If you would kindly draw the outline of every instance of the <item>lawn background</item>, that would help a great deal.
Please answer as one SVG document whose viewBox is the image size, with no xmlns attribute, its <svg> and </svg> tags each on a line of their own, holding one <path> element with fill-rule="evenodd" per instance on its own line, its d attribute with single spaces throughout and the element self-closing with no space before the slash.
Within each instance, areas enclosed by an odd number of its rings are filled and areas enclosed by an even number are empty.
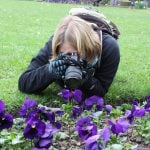
<svg viewBox="0 0 150 150">
<path fill-rule="evenodd" d="M 32 95 L 24 94 L 18 91 L 18 79 L 20 75 L 27 67 L 32 57 L 37 54 L 40 48 L 42 48 L 50 36 L 55 30 L 57 24 L 61 18 L 68 14 L 69 9 L 78 5 L 68 4 L 57 4 L 37 2 L 33 1 L 13 0 L 0 0 L 0 99 L 4 100 L 8 106 L 8 108 L 12 111 L 19 107 L 26 97 L 29 97 L 39 101 L 39 102 L 43 104 L 48 105 L 58 106 L 60 103 L 58 99 L 57 92 L 59 91 L 57 86 L 54 84 L 43 92 L 41 95 Z M 105 97 L 106 101 L 116 102 L 120 102 L 121 100 L 142 99 L 147 95 L 150 94 L 150 41 L 149 43 L 150 35 L 150 10 L 142 10 L 127 8 L 99 7 L 95 9 L 102 11 L 107 17 L 118 25 L 121 35 L 119 40 L 121 59 L 118 72 L 117 71 L 116 77 L 108 93 Z"/>
</svg>

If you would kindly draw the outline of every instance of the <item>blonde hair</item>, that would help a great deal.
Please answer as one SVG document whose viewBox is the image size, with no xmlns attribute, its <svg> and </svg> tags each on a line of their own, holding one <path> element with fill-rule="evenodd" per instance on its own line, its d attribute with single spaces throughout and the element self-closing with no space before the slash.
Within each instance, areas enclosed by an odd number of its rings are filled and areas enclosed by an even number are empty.
<svg viewBox="0 0 150 150">
<path fill-rule="evenodd" d="M 101 40 L 98 34 L 93 29 L 91 24 L 76 16 L 67 16 L 62 20 L 55 31 L 52 43 L 52 52 L 53 58 L 56 58 L 58 56 L 59 52 L 59 47 L 65 42 L 70 43 L 77 51 L 79 55 L 85 58 L 90 62 L 94 60 L 96 57 L 101 55 Z"/>
</svg>

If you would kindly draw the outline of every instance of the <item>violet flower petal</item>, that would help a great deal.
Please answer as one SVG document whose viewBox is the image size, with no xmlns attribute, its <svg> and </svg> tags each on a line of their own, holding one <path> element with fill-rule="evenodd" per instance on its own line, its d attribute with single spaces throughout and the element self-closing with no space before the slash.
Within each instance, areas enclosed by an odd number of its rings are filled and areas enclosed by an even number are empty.
<svg viewBox="0 0 150 150">
<path fill-rule="evenodd" d="M 97 126 L 93 124 L 93 125 L 85 127 L 79 128 L 78 132 L 79 136 L 81 139 L 81 140 L 85 140 L 90 137 L 97 134 Z"/>
<path fill-rule="evenodd" d="M 145 98 L 148 104 L 149 102 L 150 104 L 150 95 L 147 95 Z"/>
<path fill-rule="evenodd" d="M 19 111 L 19 115 L 22 117 L 25 117 L 28 110 L 34 107 L 37 107 L 38 105 L 38 103 L 36 101 L 29 98 L 26 98 L 26 99 L 23 104 Z"/>
<path fill-rule="evenodd" d="M 105 105 L 107 114 L 111 114 L 110 113 L 112 110 L 112 106 L 110 105 Z"/>
<path fill-rule="evenodd" d="M 91 123 L 91 118 L 87 116 L 83 116 L 85 117 L 82 117 L 78 120 L 76 124 L 78 126 L 82 126 L 80 127 L 85 126 L 92 124 Z"/>
<path fill-rule="evenodd" d="M 84 104 L 86 109 L 90 110 L 94 104 L 95 106 L 96 104 L 97 111 L 102 110 L 104 103 L 104 102 L 103 98 L 99 97 L 94 95 L 95 96 L 92 96 L 86 99 Z"/>
<path fill-rule="evenodd" d="M 24 137 L 28 139 L 33 139 L 39 137 L 40 137 L 44 134 L 46 126 L 45 123 L 41 122 L 43 121 L 38 120 L 36 122 L 35 120 L 32 124 L 31 126 L 31 124 L 27 124 L 26 128 L 24 130 Z"/>
<path fill-rule="evenodd" d="M 0 113 L 2 113 L 4 111 L 5 107 L 5 103 L 1 100 L 0 101 Z"/>
<path fill-rule="evenodd" d="M 134 114 L 134 116 L 141 117 L 145 116 L 145 109 L 144 108 L 140 108 L 140 109 L 135 111 Z"/>
<path fill-rule="evenodd" d="M 64 89 L 59 93 L 58 94 L 59 96 L 63 98 L 65 102 L 69 101 L 73 96 L 72 91 L 71 93 L 69 89 Z"/>
<path fill-rule="evenodd" d="M 90 144 L 86 144 L 85 146 L 85 150 L 102 150 L 99 146 L 97 142 L 94 142 Z"/>
<path fill-rule="evenodd" d="M 77 106 L 73 106 L 72 109 L 72 111 L 71 118 L 76 119 L 82 112 L 82 108 Z"/>
<path fill-rule="evenodd" d="M 122 131 L 123 133 L 127 131 L 130 125 L 131 125 L 128 120 L 124 118 L 119 118 L 121 119 L 118 119 L 117 123 L 121 125 L 122 127 Z"/>
<path fill-rule="evenodd" d="M 52 142 L 52 136 L 51 138 L 47 138 L 43 139 L 45 138 L 40 138 L 39 143 L 39 147 L 42 148 L 49 148 L 51 146 Z"/>
<path fill-rule="evenodd" d="M 100 135 L 95 135 L 88 138 L 88 139 L 84 141 L 84 143 L 89 145 L 90 144 L 96 142 L 100 139 Z"/>
<path fill-rule="evenodd" d="M 74 100 L 78 103 L 80 103 L 82 100 L 82 91 L 78 89 L 76 89 L 73 94 L 74 96 Z"/>
<path fill-rule="evenodd" d="M 102 129 L 101 134 L 101 138 L 103 139 L 104 143 L 105 145 L 106 143 L 110 138 L 111 132 L 110 134 L 110 129 L 106 126 Z"/>
<path fill-rule="evenodd" d="M 13 116 L 10 114 L 2 114 L 4 115 L 0 116 L 0 130 L 11 128 L 13 124 Z"/>
</svg>

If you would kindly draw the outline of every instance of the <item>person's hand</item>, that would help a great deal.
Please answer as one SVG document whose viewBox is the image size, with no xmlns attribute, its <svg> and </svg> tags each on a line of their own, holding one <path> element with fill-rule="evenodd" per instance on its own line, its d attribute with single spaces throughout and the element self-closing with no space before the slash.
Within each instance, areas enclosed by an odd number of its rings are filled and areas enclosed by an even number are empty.
<svg viewBox="0 0 150 150">
<path fill-rule="evenodd" d="M 52 77 L 57 80 L 57 79 L 61 79 L 64 75 L 67 68 L 67 65 L 65 60 L 61 59 L 56 59 L 54 60 L 50 60 L 49 65 L 49 72 Z"/>
<path fill-rule="evenodd" d="M 81 87 L 88 90 L 92 90 L 94 88 L 97 81 L 98 80 L 95 80 L 94 76 L 93 78 L 95 71 L 95 69 L 94 68 L 86 69 L 88 68 L 82 70 L 82 76 Z"/>
</svg>

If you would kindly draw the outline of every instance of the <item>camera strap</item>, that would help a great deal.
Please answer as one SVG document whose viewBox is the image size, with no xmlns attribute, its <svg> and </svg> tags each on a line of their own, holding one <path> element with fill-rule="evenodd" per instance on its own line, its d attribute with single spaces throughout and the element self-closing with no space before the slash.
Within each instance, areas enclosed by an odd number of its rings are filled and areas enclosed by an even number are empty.
<svg viewBox="0 0 150 150">
<path fill-rule="evenodd" d="M 103 43 L 102 34 L 102 30 L 99 30 L 98 33 L 100 39 L 101 45 L 100 43 L 101 47 L 100 48 L 101 52 L 100 56 L 98 58 L 98 63 L 97 61 L 98 67 L 99 69 L 100 67 L 101 61 L 102 51 Z"/>
</svg>

